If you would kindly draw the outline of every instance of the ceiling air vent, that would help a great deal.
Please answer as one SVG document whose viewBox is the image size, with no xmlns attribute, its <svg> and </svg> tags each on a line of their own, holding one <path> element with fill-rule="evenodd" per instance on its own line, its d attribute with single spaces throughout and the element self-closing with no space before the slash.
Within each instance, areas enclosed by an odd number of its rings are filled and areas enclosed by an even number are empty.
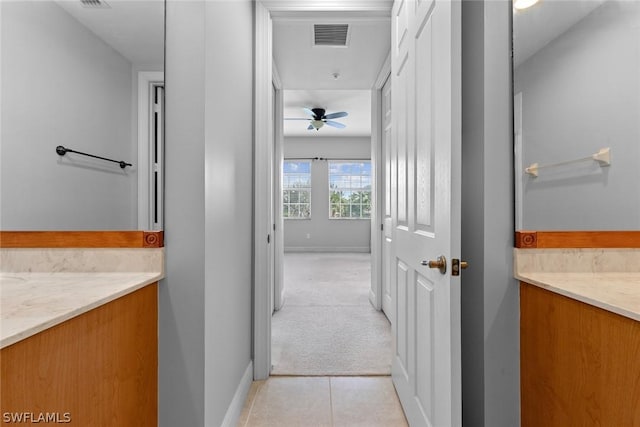
<svg viewBox="0 0 640 427">
<path fill-rule="evenodd" d="M 347 46 L 349 31 L 349 24 L 314 24 L 314 46 L 326 46 L 343 47 Z"/>
<path fill-rule="evenodd" d="M 81 3 L 83 7 L 88 8 L 92 8 L 96 9 L 100 8 L 103 9 L 110 8 L 110 6 L 103 0 L 80 0 Z"/>
</svg>

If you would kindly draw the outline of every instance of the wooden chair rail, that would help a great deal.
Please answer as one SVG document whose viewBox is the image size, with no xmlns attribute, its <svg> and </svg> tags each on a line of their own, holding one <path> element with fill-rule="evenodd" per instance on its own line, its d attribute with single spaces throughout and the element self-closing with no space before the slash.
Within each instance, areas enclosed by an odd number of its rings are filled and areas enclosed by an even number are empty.
<svg viewBox="0 0 640 427">
<path fill-rule="evenodd" d="M 515 244 L 516 248 L 528 249 L 537 248 L 640 248 L 640 231 L 626 231 L 622 230 L 610 231 L 526 231 L 524 230 L 515 232 Z"/>
<path fill-rule="evenodd" d="M 158 248 L 164 246 L 163 231 L 136 231 L 0 231 L 0 248 Z"/>
</svg>

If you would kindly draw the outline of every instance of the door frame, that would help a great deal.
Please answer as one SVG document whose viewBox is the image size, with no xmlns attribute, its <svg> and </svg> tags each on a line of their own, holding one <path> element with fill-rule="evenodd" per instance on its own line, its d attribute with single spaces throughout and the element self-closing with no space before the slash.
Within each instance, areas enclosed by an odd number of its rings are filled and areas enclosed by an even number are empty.
<svg viewBox="0 0 640 427">
<path fill-rule="evenodd" d="M 522 106 L 523 98 L 523 92 L 518 92 L 514 97 L 514 162 L 515 184 L 515 229 L 520 230 L 524 229 L 523 218 L 523 213 L 524 207 L 523 203 L 524 189 L 524 183 L 523 148 Z"/>
<path fill-rule="evenodd" d="M 371 223 L 371 286 L 369 294 L 369 300 L 376 310 L 382 310 L 383 288 L 382 265 L 383 246 L 382 245 L 384 232 L 382 228 L 383 213 L 384 185 L 382 172 L 384 165 L 384 154 L 382 150 L 383 123 L 382 89 L 391 73 L 391 53 L 390 51 L 378 74 L 371 93 L 371 123 L 376 125 L 372 126 L 371 143 L 372 187 L 372 201 L 373 205 Z"/>
<path fill-rule="evenodd" d="M 376 0 L 357 0 L 348 2 L 319 0 L 303 2 L 296 0 L 257 0 L 255 4 L 254 111 L 254 221 L 253 286 L 254 295 L 253 318 L 253 363 L 255 380 L 262 380 L 269 377 L 271 369 L 271 299 L 268 272 L 269 251 L 274 247 L 266 242 L 273 231 L 273 224 L 268 219 L 270 210 L 274 202 L 268 195 L 269 171 L 268 163 L 274 154 L 273 127 L 273 95 L 272 24 L 274 16 L 282 17 L 287 16 L 295 17 L 310 12 L 359 12 L 365 16 L 390 17 L 390 6 L 387 2 Z"/>
<path fill-rule="evenodd" d="M 274 154 L 273 181 L 273 207 L 274 217 L 273 221 L 274 247 L 274 307 L 276 311 L 281 309 L 284 303 L 284 235 L 282 211 L 282 175 L 281 170 L 284 157 L 284 149 L 283 120 L 277 120 L 274 124 L 275 128 L 275 138 L 273 150 Z M 283 108 L 284 108 L 282 83 L 276 66 L 274 63 L 272 68 L 273 78 L 273 85 L 275 89 L 275 99 L 274 101 L 275 113 L 274 117 L 283 117 Z"/>
<path fill-rule="evenodd" d="M 137 110 L 137 173 L 138 177 L 137 194 L 138 206 L 137 229 L 152 230 L 151 211 L 151 193 L 152 195 L 151 176 L 152 172 L 151 167 L 152 162 L 151 157 L 152 149 L 150 137 L 152 133 L 151 127 L 152 123 L 151 119 L 152 107 L 150 103 L 151 91 L 151 86 L 155 84 L 160 84 L 164 85 L 164 72 L 160 71 L 138 71 L 137 76 L 137 90 L 138 94 L 137 99 L 138 103 Z"/>
<path fill-rule="evenodd" d="M 272 227 L 268 220 L 273 201 L 269 199 L 269 169 L 267 164 L 271 156 L 273 144 L 273 101 L 272 21 L 269 10 L 259 0 L 255 4 L 254 114 L 254 230 L 253 236 L 254 244 L 253 277 L 254 281 L 253 334 L 253 357 L 254 381 L 268 378 L 271 368 L 271 294 L 268 262 L 270 246 L 268 240 Z"/>
</svg>

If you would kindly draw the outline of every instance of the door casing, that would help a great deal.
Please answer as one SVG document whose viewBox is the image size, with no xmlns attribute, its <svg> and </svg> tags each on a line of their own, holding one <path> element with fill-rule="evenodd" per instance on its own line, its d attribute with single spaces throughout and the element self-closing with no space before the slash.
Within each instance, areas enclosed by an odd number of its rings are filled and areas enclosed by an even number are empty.
<svg viewBox="0 0 640 427">
<path fill-rule="evenodd" d="M 152 184 L 152 171 L 154 162 L 152 158 L 152 143 L 151 138 L 153 121 L 151 120 L 153 111 L 150 104 L 151 94 L 154 85 L 164 85 L 164 72 L 144 71 L 139 71 L 138 76 L 138 114 L 137 118 L 138 128 L 137 140 L 138 154 L 137 168 L 138 180 L 138 194 L 137 198 L 138 202 L 138 217 L 137 228 L 145 230 L 159 229 L 159 227 L 154 227 L 154 222 L 152 218 L 152 209 L 151 204 L 153 191 Z M 158 191 L 158 198 L 162 198 L 163 191 Z M 160 157 L 159 164 L 164 163 Z M 163 171 L 159 171 L 161 177 Z M 160 206 L 163 200 L 159 200 Z M 163 152 L 160 148 L 161 157 Z M 163 189 L 161 184 L 159 190 Z M 163 132 L 163 128 L 158 131 Z M 159 210 L 162 211 L 162 205 Z M 159 135 L 161 139 L 163 135 Z"/>
<path fill-rule="evenodd" d="M 271 291 L 269 283 L 269 266 L 270 252 L 274 247 L 267 242 L 267 237 L 273 233 L 273 222 L 268 220 L 274 201 L 269 195 L 270 168 L 268 164 L 272 159 L 274 151 L 273 123 L 274 111 L 273 97 L 272 24 L 273 16 L 298 16 L 311 12 L 356 12 L 366 17 L 388 17 L 390 12 L 390 5 L 376 0 L 365 0 L 345 3 L 341 2 L 314 1 L 302 2 L 298 0 L 264 0 L 255 2 L 255 35 L 254 120 L 254 141 L 254 242 L 253 267 L 254 292 L 253 323 L 253 354 L 254 380 L 260 380 L 268 378 L 271 368 Z M 375 307 L 380 305 L 381 285 L 378 272 L 374 281 L 376 288 Z M 372 233 L 372 246 L 376 245 L 373 240 L 380 238 L 380 233 Z M 372 223 L 378 223 L 377 217 L 372 219 Z M 373 209 L 372 214 L 377 215 Z"/>
</svg>

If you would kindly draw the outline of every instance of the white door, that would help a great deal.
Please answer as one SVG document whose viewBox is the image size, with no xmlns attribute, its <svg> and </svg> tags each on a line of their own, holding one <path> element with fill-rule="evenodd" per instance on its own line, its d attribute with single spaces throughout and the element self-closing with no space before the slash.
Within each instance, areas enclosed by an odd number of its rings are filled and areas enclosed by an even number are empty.
<svg viewBox="0 0 640 427">
<path fill-rule="evenodd" d="M 393 323 L 393 295 L 396 291 L 392 287 L 394 283 L 392 280 L 393 263 L 392 250 L 392 235 L 393 225 L 391 213 L 391 187 L 392 183 L 391 179 L 392 175 L 391 170 L 392 125 L 391 94 L 391 77 L 385 83 L 382 88 L 382 160 L 383 190 L 384 194 L 382 202 L 383 227 L 382 234 L 382 308 L 389 321 Z"/>
<path fill-rule="evenodd" d="M 460 63 L 461 1 L 395 0 L 392 12 L 392 29 L 393 153 L 394 162 L 392 194 L 393 250 L 396 285 L 394 335 L 393 379 L 410 426 L 461 426 L 460 279 L 452 276 L 451 259 L 460 255 L 460 192 L 461 136 Z M 447 258 L 447 268 L 445 273 L 421 264 L 423 260 L 435 260 L 441 255 Z"/>
</svg>

